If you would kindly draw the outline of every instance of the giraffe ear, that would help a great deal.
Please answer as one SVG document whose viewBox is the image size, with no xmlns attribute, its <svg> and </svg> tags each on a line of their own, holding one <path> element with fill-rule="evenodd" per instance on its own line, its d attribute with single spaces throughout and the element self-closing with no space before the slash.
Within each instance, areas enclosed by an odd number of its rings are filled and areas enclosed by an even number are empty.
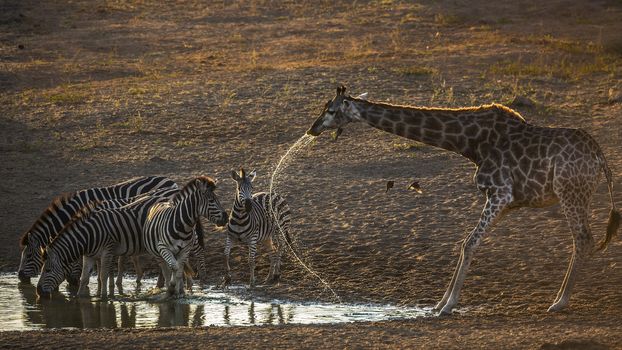
<svg viewBox="0 0 622 350">
<path fill-rule="evenodd" d="M 363 93 L 357 96 L 356 99 L 358 99 L 367 100 L 368 96 L 368 92 L 364 92 L 366 93 Z"/>
</svg>

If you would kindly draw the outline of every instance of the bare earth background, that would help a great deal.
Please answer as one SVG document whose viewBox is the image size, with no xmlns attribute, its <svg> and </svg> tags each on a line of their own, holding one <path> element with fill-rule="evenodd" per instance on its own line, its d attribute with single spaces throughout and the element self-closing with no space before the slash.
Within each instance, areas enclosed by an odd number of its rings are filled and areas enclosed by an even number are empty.
<svg viewBox="0 0 622 350">
<path fill-rule="evenodd" d="M 346 84 L 353 94 L 368 91 L 371 99 L 405 104 L 461 106 L 495 102 L 510 104 L 518 95 L 524 101 L 513 105 L 530 123 L 560 127 L 582 127 L 602 144 L 616 181 L 616 200 L 622 207 L 622 4 L 618 1 L 421 1 L 317 1 L 300 3 L 265 0 L 204 2 L 200 1 L 4 1 L 0 2 L 0 265 L 2 271 L 16 271 L 19 259 L 18 238 L 56 195 L 88 187 L 112 184 L 138 175 L 165 174 L 182 183 L 202 173 L 218 178 L 220 199 L 229 206 L 233 199 L 233 182 L 227 180 L 230 171 L 241 167 L 258 169 L 257 190 L 267 190 L 270 174 L 281 155 L 302 135 L 339 83 Z M 567 312 L 546 314 L 562 281 L 572 248 L 571 236 L 557 207 L 546 209 L 524 209 L 505 217 L 476 253 L 459 304 L 467 312 L 449 317 L 390 322 L 319 326 L 281 326 L 238 328 L 8 332 L 0 333 L 0 347 L 181 347 L 363 348 L 622 348 L 622 241 L 618 239 L 584 266 Z M 349 126 L 336 143 L 325 134 L 287 169 L 279 188 L 295 212 L 294 233 L 303 248 L 305 260 L 347 301 L 431 306 L 442 297 L 458 257 L 461 240 L 475 224 L 484 201 L 471 182 L 474 166 L 459 156 L 361 126 Z M 330 294 L 288 257 L 280 286 L 257 288 L 258 296 L 305 300 L 330 299 Z M 609 205 L 604 180 L 593 201 L 592 228 L 597 240 L 603 236 Z M 208 245 L 211 276 L 215 284 L 222 273 L 223 233 L 212 228 Z M 245 250 L 235 248 L 234 279 L 247 282 Z M 424 191 L 420 196 L 405 189 L 411 180 L 418 180 Z M 258 266 L 260 279 L 267 275 L 267 257 Z M 394 180 L 397 186 L 385 194 L 385 181 Z"/>
</svg>

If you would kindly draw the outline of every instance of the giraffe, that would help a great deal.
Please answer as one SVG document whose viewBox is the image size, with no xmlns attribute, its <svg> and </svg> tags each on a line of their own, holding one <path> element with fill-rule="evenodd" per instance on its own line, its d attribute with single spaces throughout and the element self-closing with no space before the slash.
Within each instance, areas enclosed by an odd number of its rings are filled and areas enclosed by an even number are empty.
<svg viewBox="0 0 622 350">
<path fill-rule="evenodd" d="M 363 96 L 353 97 L 345 94 L 346 87 L 342 86 L 337 89 L 337 95 L 327 102 L 322 112 L 306 133 L 312 136 L 318 136 L 325 130 L 336 129 L 338 136 L 345 125 L 351 122 L 362 122 L 381 130 L 460 154 L 476 165 L 474 181 L 479 191 L 485 194 L 486 202 L 477 224 L 462 242 L 460 256 L 447 290 L 434 309 L 442 314 L 450 314 L 457 303 L 462 286 L 475 251 L 490 228 L 504 215 L 514 209 L 522 207 L 544 207 L 559 203 L 570 227 L 574 243 L 571 259 L 561 287 L 553 304 L 548 308 L 549 312 L 562 310 L 568 305 L 571 292 L 577 278 L 577 271 L 586 258 L 596 251 L 604 249 L 616 233 L 620 222 L 620 213 L 614 204 L 612 175 L 600 146 L 588 133 L 580 129 L 540 127 L 527 123 L 518 112 L 499 104 L 460 108 L 434 108 L 397 105 L 368 101 Z M 606 177 L 611 203 L 606 235 L 596 250 L 589 224 L 589 210 L 591 198 L 600 180 L 601 169 Z"/>
</svg>

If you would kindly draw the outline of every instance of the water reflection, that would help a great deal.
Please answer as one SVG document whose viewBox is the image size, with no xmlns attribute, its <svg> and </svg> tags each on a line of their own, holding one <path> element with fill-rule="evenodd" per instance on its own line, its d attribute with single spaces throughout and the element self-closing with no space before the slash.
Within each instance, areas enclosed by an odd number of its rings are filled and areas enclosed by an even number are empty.
<svg viewBox="0 0 622 350">
<path fill-rule="evenodd" d="M 19 330 L 49 328 L 139 328 L 164 327 L 256 325 L 296 323 L 322 323 L 384 320 L 402 318 L 409 318 L 430 315 L 431 311 L 418 308 L 402 308 L 378 305 L 318 304 L 297 304 L 278 301 L 266 302 L 242 299 L 229 292 L 213 289 L 198 290 L 192 295 L 180 299 L 156 302 L 157 295 L 150 294 L 156 284 L 156 280 L 144 279 L 142 289 L 136 289 L 135 284 L 130 278 L 124 287 L 124 291 L 135 291 L 130 294 L 121 295 L 105 301 L 94 298 L 75 298 L 61 286 L 60 290 L 50 300 L 37 300 L 35 284 L 20 284 L 15 274 L 7 275 L 0 274 L 0 308 L 3 312 L 3 316 L 0 320 L 0 330 Z"/>
</svg>

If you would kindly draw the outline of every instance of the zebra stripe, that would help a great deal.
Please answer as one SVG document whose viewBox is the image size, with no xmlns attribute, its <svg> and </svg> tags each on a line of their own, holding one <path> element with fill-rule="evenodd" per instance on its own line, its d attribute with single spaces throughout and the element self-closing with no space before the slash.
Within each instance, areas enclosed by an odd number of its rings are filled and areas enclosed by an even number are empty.
<svg viewBox="0 0 622 350">
<path fill-rule="evenodd" d="M 78 294 L 86 296 L 86 288 L 92 267 L 97 259 L 101 260 L 99 265 L 100 269 L 98 276 L 102 297 L 107 297 L 106 283 L 113 256 L 130 255 L 137 255 L 144 251 L 142 243 L 142 230 L 146 221 L 149 208 L 156 203 L 163 201 L 176 194 L 179 190 L 170 188 L 155 191 L 151 194 L 143 196 L 131 203 L 120 208 L 98 209 L 95 204 L 88 205 L 79 212 L 72 221 L 61 230 L 55 239 L 46 247 L 45 252 L 43 270 L 37 286 L 37 291 L 40 296 L 46 296 L 60 284 L 75 262 L 83 255 L 84 261 Z M 112 295 L 114 286 L 110 278 L 109 288 Z"/>
<path fill-rule="evenodd" d="M 18 274 L 22 282 L 28 282 L 30 278 L 38 275 L 43 264 L 41 250 L 45 248 L 80 209 L 90 202 L 117 199 L 127 199 L 154 190 L 165 188 L 177 188 L 177 184 L 169 178 L 160 176 L 149 176 L 136 178 L 107 187 L 87 189 L 57 197 L 44 211 L 29 229 L 20 237 L 20 246 L 22 250 Z"/>
<path fill-rule="evenodd" d="M 218 226 L 224 226 L 227 221 L 227 216 L 214 192 L 216 183 L 209 177 L 202 176 L 192 180 L 187 184 L 172 198 L 167 202 L 155 204 L 150 208 L 143 235 L 145 250 L 151 255 L 157 258 L 165 279 L 165 284 L 168 288 L 168 293 L 179 295 L 184 294 L 183 283 L 183 268 L 192 246 L 192 242 L 198 240 L 194 228 L 202 215 Z"/>
<path fill-rule="evenodd" d="M 228 232 L 225 241 L 225 249 L 226 275 L 224 279 L 225 284 L 229 284 L 231 280 L 231 275 L 229 262 L 232 240 L 248 244 L 249 252 L 250 286 L 255 286 L 255 261 L 258 243 L 264 243 L 270 250 L 270 270 L 266 282 L 277 282 L 280 277 L 280 262 L 283 244 L 280 243 L 279 227 L 283 232 L 287 241 L 291 241 L 289 237 L 290 209 L 284 198 L 274 192 L 271 201 L 269 194 L 263 193 L 252 194 L 252 182 L 257 174 L 254 170 L 247 176 L 243 168 L 239 173 L 232 171 L 231 176 L 236 182 L 236 195 L 227 228 Z"/>
</svg>

